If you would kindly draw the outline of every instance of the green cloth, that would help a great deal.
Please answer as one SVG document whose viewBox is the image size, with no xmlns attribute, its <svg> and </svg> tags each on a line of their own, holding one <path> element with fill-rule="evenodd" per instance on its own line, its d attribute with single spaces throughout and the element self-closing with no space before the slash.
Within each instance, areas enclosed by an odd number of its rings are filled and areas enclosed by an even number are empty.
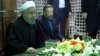
<svg viewBox="0 0 100 56">
<path fill-rule="evenodd" d="M 46 42 L 46 46 L 41 48 L 37 49 L 37 53 L 34 54 L 26 53 L 27 52 L 19 54 L 13 56 L 36 56 L 38 53 L 39 52 L 45 49 L 46 48 L 55 47 L 57 43 L 57 41 L 51 40 L 47 41 Z M 41 56 L 42 56 L 42 55 L 41 54 Z"/>
<path fill-rule="evenodd" d="M 45 49 L 46 48 L 55 47 L 57 43 L 58 42 L 52 41 L 53 42 L 49 41 L 46 41 L 46 46 L 42 48 L 37 49 L 38 53 L 39 52 Z M 39 53 L 32 54 L 26 53 L 21 53 L 23 54 L 14 55 L 17 56 L 35 56 Z M 97 43 L 95 44 L 100 45 L 100 41 L 99 40 L 95 42 Z M 42 54 L 40 55 L 38 56 L 45 56 Z M 99 54 L 98 53 L 98 55 L 99 55 Z"/>
</svg>

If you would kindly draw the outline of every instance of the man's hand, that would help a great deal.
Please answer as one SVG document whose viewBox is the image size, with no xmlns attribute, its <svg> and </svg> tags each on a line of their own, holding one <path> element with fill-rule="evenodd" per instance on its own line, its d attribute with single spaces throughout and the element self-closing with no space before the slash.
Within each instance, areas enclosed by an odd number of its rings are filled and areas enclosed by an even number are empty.
<svg viewBox="0 0 100 56">
<path fill-rule="evenodd" d="M 38 52 L 32 47 L 30 47 L 25 51 L 32 54 Z"/>
<path fill-rule="evenodd" d="M 64 38 L 62 38 L 62 42 L 63 42 L 67 39 Z"/>
<path fill-rule="evenodd" d="M 83 13 L 82 15 L 83 16 L 81 17 L 86 19 L 87 17 L 87 13 Z"/>
</svg>

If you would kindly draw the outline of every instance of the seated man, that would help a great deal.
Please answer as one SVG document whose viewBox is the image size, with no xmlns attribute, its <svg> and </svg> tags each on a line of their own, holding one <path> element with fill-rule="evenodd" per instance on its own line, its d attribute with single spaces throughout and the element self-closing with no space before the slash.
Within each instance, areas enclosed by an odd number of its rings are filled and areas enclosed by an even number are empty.
<svg viewBox="0 0 100 56">
<path fill-rule="evenodd" d="M 62 41 L 63 40 L 63 36 L 60 35 L 57 29 L 57 27 L 55 19 L 53 17 L 53 7 L 50 5 L 48 5 L 44 7 L 43 11 L 43 15 L 38 17 L 37 20 L 39 21 L 38 24 L 42 24 L 40 26 L 42 31 L 47 39 L 58 40 Z"/>
<path fill-rule="evenodd" d="M 35 12 L 36 8 L 35 7 L 35 3 L 32 1 L 28 1 L 22 5 L 20 9 L 20 10 L 22 14 L 20 17 L 8 25 L 7 31 L 6 34 L 6 43 L 5 56 L 10 56 L 26 52 L 31 53 L 37 52 L 36 51 L 36 49 L 44 46 L 45 42 L 44 38 L 41 37 L 43 36 L 37 24 L 36 25 L 35 17 L 36 19 L 35 15 L 36 16 Z"/>
</svg>

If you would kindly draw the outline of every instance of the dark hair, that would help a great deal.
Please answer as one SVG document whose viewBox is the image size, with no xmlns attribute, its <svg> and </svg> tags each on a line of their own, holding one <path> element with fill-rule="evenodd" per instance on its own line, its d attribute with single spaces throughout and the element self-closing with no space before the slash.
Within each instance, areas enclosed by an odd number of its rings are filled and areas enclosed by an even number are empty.
<svg viewBox="0 0 100 56">
<path fill-rule="evenodd" d="M 49 4 L 48 3 L 45 7 L 44 5 L 43 12 L 45 12 L 47 8 L 53 8 L 53 6 Z"/>
</svg>

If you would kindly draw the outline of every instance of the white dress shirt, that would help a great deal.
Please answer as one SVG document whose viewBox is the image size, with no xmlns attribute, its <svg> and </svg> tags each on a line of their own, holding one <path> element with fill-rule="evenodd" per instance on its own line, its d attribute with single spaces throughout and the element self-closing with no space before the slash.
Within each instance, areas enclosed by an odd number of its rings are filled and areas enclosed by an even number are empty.
<svg viewBox="0 0 100 56">
<path fill-rule="evenodd" d="M 59 0 L 59 8 L 65 8 L 65 0 Z"/>
</svg>

